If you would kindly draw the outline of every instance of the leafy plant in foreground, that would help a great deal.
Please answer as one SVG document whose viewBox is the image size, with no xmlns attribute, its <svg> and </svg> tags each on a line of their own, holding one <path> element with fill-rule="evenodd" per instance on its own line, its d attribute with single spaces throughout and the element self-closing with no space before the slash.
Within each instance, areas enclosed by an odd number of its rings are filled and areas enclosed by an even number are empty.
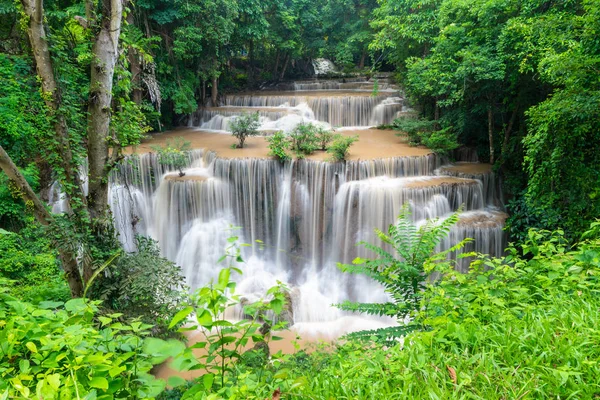
<svg viewBox="0 0 600 400">
<path fill-rule="evenodd" d="M 459 211 L 442 220 L 436 219 L 428 220 L 418 228 L 412 220 L 409 205 L 405 203 L 395 225 L 390 225 L 387 234 L 376 228 L 375 232 L 386 248 L 364 242 L 359 242 L 378 257 L 374 259 L 355 259 L 352 265 L 344 264 L 337 265 L 344 272 L 364 275 L 382 284 L 392 300 L 386 303 L 363 303 L 347 301 L 337 305 L 340 309 L 373 315 L 393 317 L 402 323 L 412 313 L 419 309 L 422 296 L 427 283 L 428 276 L 425 272 L 424 267 L 427 261 L 434 255 L 436 248 L 448 234 L 451 226 L 457 222 Z M 400 336 L 417 327 L 412 324 L 381 329 L 376 331 L 364 331 L 349 335 L 349 337 L 367 338 L 374 334 L 378 340 L 388 341 Z M 439 254 L 444 255 L 461 247 L 467 242 L 466 240 Z"/>
<path fill-rule="evenodd" d="M 45 301 L 36 306 L 20 301 L 6 293 L 6 281 L 0 279 L 0 398 L 75 399 L 152 399 L 164 389 L 165 383 L 149 373 L 155 363 L 143 350 L 144 337 L 148 335 L 151 326 L 137 321 L 126 324 L 117 321 L 121 314 L 98 316 L 98 301 L 88 301 L 83 298 L 73 299 L 66 302 Z"/>
<path fill-rule="evenodd" d="M 221 260 L 230 259 L 229 266 L 221 270 L 217 281 L 199 289 L 192 296 L 191 305 L 178 312 L 170 323 L 171 328 L 187 319 L 190 315 L 194 315 L 194 322 L 180 329 L 181 332 L 199 330 L 203 336 L 202 340 L 185 349 L 179 342 L 150 338 L 146 342 L 146 350 L 164 362 L 168 357 L 174 357 L 169 366 L 179 371 L 203 370 L 204 374 L 184 392 L 182 399 L 194 399 L 213 395 L 208 398 L 231 398 L 236 394 L 241 395 L 248 385 L 264 385 L 264 382 L 247 380 L 245 387 L 239 384 L 239 380 L 244 379 L 236 365 L 244 357 L 243 348 L 249 343 L 254 343 L 254 352 L 257 357 L 265 362 L 268 354 L 268 342 L 279 338 L 270 334 L 270 330 L 282 330 L 288 322 L 283 321 L 275 323 L 273 317 L 281 314 L 286 304 L 286 287 L 280 283 L 267 291 L 266 298 L 251 304 L 243 305 L 240 295 L 235 294 L 236 283 L 231 278 L 232 273 L 243 273 L 235 264 L 243 261 L 236 236 L 229 239 L 230 244 Z M 225 310 L 242 306 L 245 318 L 235 322 L 226 319 Z M 173 377 L 169 381 L 169 386 L 176 387 L 186 384 L 185 379 Z M 194 354 L 194 349 L 204 349 L 201 355 Z M 273 355 L 275 365 L 280 364 L 277 360 L 281 355 Z"/>
</svg>

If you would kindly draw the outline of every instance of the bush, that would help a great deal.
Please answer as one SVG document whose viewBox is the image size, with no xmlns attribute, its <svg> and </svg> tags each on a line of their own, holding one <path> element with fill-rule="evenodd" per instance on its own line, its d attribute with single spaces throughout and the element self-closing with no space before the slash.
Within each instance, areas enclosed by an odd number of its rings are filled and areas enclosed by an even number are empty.
<svg viewBox="0 0 600 400">
<path fill-rule="evenodd" d="M 6 291 L 11 295 L 27 302 L 38 303 L 42 301 L 67 301 L 70 297 L 70 292 L 58 264 L 55 252 L 45 238 L 45 234 L 41 228 L 30 225 L 22 231 L 26 235 L 39 235 L 33 240 L 19 234 L 0 230 L 0 277 L 12 281 Z"/>
<path fill-rule="evenodd" d="M 358 136 L 346 137 L 348 136 L 337 135 L 332 144 L 328 147 L 327 151 L 331 156 L 332 161 L 344 161 L 348 153 L 349 148 L 354 142 L 358 141 Z"/>
<path fill-rule="evenodd" d="M 290 146 L 291 150 L 300 158 L 313 153 L 319 148 L 319 138 L 318 136 L 319 128 L 315 125 L 311 123 L 300 123 L 289 133 Z"/>
<path fill-rule="evenodd" d="M 328 148 L 329 144 L 336 138 L 335 132 L 318 126 L 316 134 L 320 149 L 324 151 Z"/>
<path fill-rule="evenodd" d="M 394 120 L 393 125 L 393 129 L 406 133 L 409 139 L 409 144 L 414 146 L 423 145 L 435 152 L 441 154 L 446 154 L 450 151 L 459 147 L 456 134 L 451 126 L 439 128 L 439 121 L 432 121 L 424 119 L 399 118 Z M 403 136 L 401 133 L 396 135 Z"/>
<path fill-rule="evenodd" d="M 160 164 L 168 167 L 178 169 L 180 178 L 186 174 L 181 170 L 188 165 L 188 152 L 191 147 L 191 143 L 180 137 L 173 140 L 167 140 L 165 147 L 158 145 L 154 145 L 150 147 L 158 154 L 158 161 Z"/>
<path fill-rule="evenodd" d="M 6 294 L 6 281 L 0 283 L 0 398 L 75 399 L 103 398 L 108 399 L 152 399 L 164 390 L 165 382 L 154 378 L 149 371 L 158 361 L 143 351 L 144 336 L 148 336 L 150 325 L 134 322 L 129 325 L 113 321 L 119 315 L 97 316 L 99 302 L 79 298 L 63 302 L 44 301 L 37 306 L 19 300 Z"/>
<path fill-rule="evenodd" d="M 157 243 L 149 238 L 137 236 L 137 252 L 122 255 L 111 265 L 105 270 L 106 276 L 97 280 L 90 294 L 94 298 L 103 300 L 103 305 L 114 311 L 122 313 L 128 318 L 140 318 L 143 322 L 153 324 L 155 335 L 164 333 L 169 322 L 181 307 L 187 297 L 187 291 L 180 267 L 160 255 L 160 250 Z"/>
<path fill-rule="evenodd" d="M 249 136 L 253 136 L 258 135 L 258 129 L 260 126 L 259 117 L 259 113 L 258 112 L 250 114 L 245 113 L 240 116 L 234 117 L 230 124 L 230 128 L 233 136 L 238 139 L 238 143 L 237 148 L 243 148 L 245 141 Z"/>
<path fill-rule="evenodd" d="M 286 161 L 292 158 L 287 151 L 290 147 L 290 144 L 286 135 L 281 131 L 276 131 L 272 136 L 267 138 L 269 145 L 269 151 L 268 155 L 276 158 L 281 161 Z"/>
</svg>

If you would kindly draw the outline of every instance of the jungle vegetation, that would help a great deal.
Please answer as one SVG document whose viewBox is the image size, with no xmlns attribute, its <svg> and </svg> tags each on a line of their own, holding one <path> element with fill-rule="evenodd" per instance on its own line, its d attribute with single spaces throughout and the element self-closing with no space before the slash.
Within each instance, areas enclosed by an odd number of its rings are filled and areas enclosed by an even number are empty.
<svg viewBox="0 0 600 400">
<path fill-rule="evenodd" d="M 135 2 L 116 0 L 0 0 L 0 398 L 150 399 L 155 398 L 390 398 L 594 398 L 600 394 L 598 308 L 600 177 L 600 2 L 593 0 L 325 0 L 142 0 Z M 509 212 L 508 228 L 512 242 L 505 257 L 496 260 L 480 254 L 466 274 L 454 272 L 451 262 L 422 253 L 411 271 L 440 274 L 440 280 L 424 283 L 417 272 L 408 280 L 420 286 L 409 310 L 394 308 L 392 314 L 412 317 L 411 331 L 394 344 L 351 340 L 325 352 L 247 356 L 239 352 L 240 341 L 264 342 L 273 339 L 257 322 L 284 311 L 286 287 L 273 287 L 269 298 L 245 307 L 257 319 L 235 326 L 222 318 L 224 308 L 237 302 L 230 275 L 242 272 L 236 264 L 226 264 L 216 283 L 188 297 L 179 266 L 162 257 L 153 241 L 141 237 L 137 253 L 125 254 L 115 236 L 108 204 L 108 176 L 123 159 L 123 148 L 140 143 L 144 134 L 176 126 L 201 105 L 217 104 L 221 92 L 263 88 L 283 80 L 310 76 L 313 58 L 333 59 L 342 74 L 392 72 L 421 114 L 412 128 L 396 123 L 398 130 L 414 130 L 413 139 L 448 152 L 459 144 L 476 148 L 481 160 L 489 161 L 503 180 Z M 193 315 L 198 326 L 223 328 L 205 341 L 210 359 L 195 359 L 179 337 L 182 322 Z M 199 381 L 160 381 L 151 374 L 153 366 L 171 357 L 177 370 L 208 369 Z M 311 143 L 311 152 L 328 145 L 333 159 L 343 159 L 350 145 L 325 136 Z M 65 194 L 65 212 L 55 214 L 47 205 L 54 184 Z M 274 136 L 272 153 L 284 160 L 288 150 L 306 152 Z M 161 150 L 166 163 L 180 163 L 182 148 L 175 145 Z M 366 311 L 367 305 L 346 304 L 347 308 Z M 376 264 L 365 259 L 363 273 Z M 214 364 L 217 356 L 231 361 Z"/>
</svg>

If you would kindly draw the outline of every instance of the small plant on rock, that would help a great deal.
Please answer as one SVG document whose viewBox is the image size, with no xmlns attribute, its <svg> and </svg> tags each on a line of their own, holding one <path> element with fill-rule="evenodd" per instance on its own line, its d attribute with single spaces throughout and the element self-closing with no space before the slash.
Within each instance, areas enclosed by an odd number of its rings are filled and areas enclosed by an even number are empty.
<svg viewBox="0 0 600 400">
<path fill-rule="evenodd" d="M 329 130 L 322 127 L 318 127 L 317 130 L 317 137 L 320 148 L 322 151 L 326 151 L 328 147 L 329 144 L 336 138 L 336 134 L 333 130 Z"/>
<path fill-rule="evenodd" d="M 185 174 L 182 170 L 188 163 L 188 153 L 191 148 L 191 143 L 180 137 L 171 140 L 167 140 L 165 146 L 155 145 L 150 147 L 158 154 L 158 161 L 161 165 L 177 169 L 180 177 L 184 176 Z"/>
<path fill-rule="evenodd" d="M 328 147 L 327 151 L 331 156 L 331 161 L 341 161 L 345 160 L 349 149 L 352 144 L 358 140 L 358 136 L 347 136 L 337 135 L 332 144 Z"/>
<path fill-rule="evenodd" d="M 240 116 L 234 118 L 230 124 L 230 128 L 233 136 L 237 138 L 238 140 L 237 148 L 243 148 L 246 140 L 250 136 L 255 136 L 259 134 L 258 129 L 260 126 L 259 118 L 259 114 L 257 111 L 256 113 L 248 114 L 245 113 Z"/>
<path fill-rule="evenodd" d="M 290 132 L 289 136 L 291 149 L 295 152 L 298 158 L 314 153 L 319 147 L 318 127 L 311 123 L 300 123 Z"/>
<path fill-rule="evenodd" d="M 289 141 L 286 135 L 281 131 L 277 131 L 272 136 L 267 138 L 269 145 L 269 151 L 268 155 L 274 157 L 283 162 L 292 158 L 287 151 L 290 147 Z"/>
</svg>

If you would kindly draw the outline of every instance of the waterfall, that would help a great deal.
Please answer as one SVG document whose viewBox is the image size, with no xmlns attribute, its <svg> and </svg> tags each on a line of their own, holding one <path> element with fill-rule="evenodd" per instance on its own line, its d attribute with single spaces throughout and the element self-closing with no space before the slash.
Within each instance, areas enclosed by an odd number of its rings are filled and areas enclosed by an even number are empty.
<svg viewBox="0 0 600 400">
<path fill-rule="evenodd" d="M 355 243 L 362 240 L 379 244 L 373 228 L 385 231 L 396 219 L 403 205 L 409 202 L 415 224 L 430 218 L 445 218 L 461 207 L 461 218 L 438 248 L 443 250 L 468 237 L 475 239 L 462 251 L 478 251 L 497 256 L 501 255 L 506 244 L 501 185 L 488 165 L 469 162 L 449 163 L 448 159 L 432 154 L 354 160 L 336 163 L 312 160 L 292 160 L 282 163 L 274 159 L 220 158 L 208 149 L 189 151 L 184 177 L 172 166 L 161 164 L 155 154 L 150 153 L 127 157 L 110 176 L 110 203 L 120 240 L 128 251 L 135 249 L 135 234 L 147 235 L 158 241 L 163 255 L 181 266 L 188 284 L 193 288 L 205 285 L 218 275 L 217 261 L 224 253 L 228 238 L 235 235 L 250 245 L 242 248 L 244 276 L 238 278 L 238 292 L 249 300 L 259 297 L 271 285 L 280 280 L 292 288 L 293 321 L 299 332 L 318 332 L 334 336 L 353 330 L 386 326 L 395 321 L 348 314 L 329 306 L 347 299 L 367 302 L 386 301 L 386 295 L 379 285 L 363 277 L 340 273 L 335 262 L 350 262 L 357 256 L 373 256 Z M 245 112 L 259 112 L 263 134 L 276 130 L 290 130 L 299 122 L 313 121 L 328 126 L 366 126 L 389 122 L 405 109 L 397 91 L 374 96 L 359 92 L 365 81 L 298 81 L 295 91 L 226 95 L 224 106 L 198 110 L 191 119 L 195 126 L 226 132 L 230 121 Z M 51 192 L 56 210 L 62 210 L 60 190 Z M 457 269 L 468 268 L 469 259 L 457 260 Z M 461 149 L 466 160 L 475 160 L 476 154 Z"/>
</svg>

